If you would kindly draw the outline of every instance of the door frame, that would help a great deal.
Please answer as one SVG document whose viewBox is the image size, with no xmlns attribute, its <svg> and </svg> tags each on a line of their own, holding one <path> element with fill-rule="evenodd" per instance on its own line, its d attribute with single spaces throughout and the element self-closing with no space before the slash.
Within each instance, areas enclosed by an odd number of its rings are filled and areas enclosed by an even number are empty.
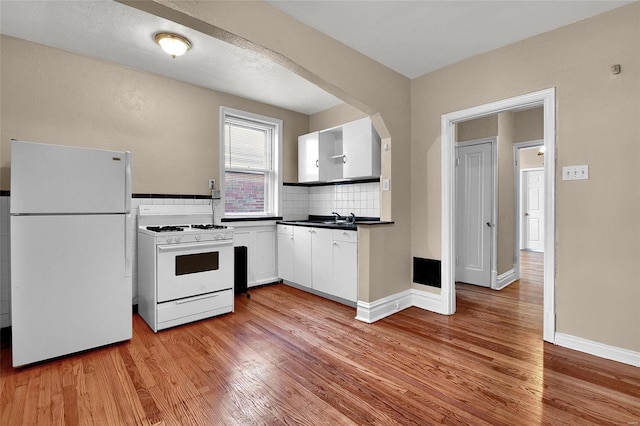
<svg viewBox="0 0 640 426">
<path fill-rule="evenodd" d="M 522 170 L 520 164 L 520 149 L 544 146 L 544 140 L 542 139 L 529 141 L 516 143 L 514 143 L 514 153 L 513 151 L 515 168 L 514 184 L 516 205 L 515 222 L 515 234 L 516 260 L 515 258 L 516 279 L 520 279 L 520 254 L 522 238 L 522 229 L 521 218 L 523 213 L 521 201 Z M 528 170 L 544 170 L 544 166 L 543 168 L 539 168 L 525 169 Z"/>
<path fill-rule="evenodd" d="M 497 164 L 498 158 L 497 154 L 498 146 L 498 136 L 483 138 L 459 142 L 455 142 L 454 154 L 457 157 L 455 150 L 461 147 L 489 143 L 491 144 L 491 168 L 492 176 L 491 189 L 492 193 L 491 212 L 491 220 L 492 224 L 491 231 L 490 270 L 489 288 L 496 289 L 497 283 L 497 244 L 498 208 L 498 169 Z M 456 178 L 454 198 L 458 190 Z M 455 281 L 455 265 L 454 266 L 454 283 Z M 457 225 L 454 222 L 454 227 Z"/>
<path fill-rule="evenodd" d="M 555 115 L 556 91 L 555 87 L 441 115 L 441 218 L 442 222 L 441 233 L 441 313 L 450 315 L 456 312 L 455 270 L 455 125 L 459 122 L 482 117 L 510 110 L 543 106 L 545 159 L 545 229 L 544 256 L 543 339 L 548 342 L 555 343 L 555 181 L 556 143 L 555 138 L 556 120 Z"/>
</svg>

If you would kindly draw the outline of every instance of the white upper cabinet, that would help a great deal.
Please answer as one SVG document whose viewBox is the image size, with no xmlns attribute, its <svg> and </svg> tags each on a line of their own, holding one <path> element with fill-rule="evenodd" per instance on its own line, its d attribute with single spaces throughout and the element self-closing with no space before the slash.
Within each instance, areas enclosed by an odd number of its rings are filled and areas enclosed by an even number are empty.
<svg viewBox="0 0 640 426">
<path fill-rule="evenodd" d="M 339 135 L 333 132 L 314 132 L 298 137 L 298 182 L 326 182 L 339 178 L 339 171 L 335 166 L 335 161 L 330 158 L 334 155 L 336 143 L 341 144 L 341 131 Z"/>
<path fill-rule="evenodd" d="M 375 130 L 370 119 L 367 117 L 362 119 L 350 122 L 343 125 L 342 148 L 343 159 L 342 172 L 342 178 L 347 179 L 374 178 L 380 176 L 381 168 L 381 151 L 380 147 L 381 141 L 379 136 Z"/>
<path fill-rule="evenodd" d="M 379 178 L 381 169 L 381 161 L 380 138 L 374 128 L 370 119 L 366 117 L 337 127 L 303 135 L 298 138 L 298 179 L 299 183 L 318 182 L 328 182 L 340 180 L 353 180 L 371 178 Z"/>
</svg>

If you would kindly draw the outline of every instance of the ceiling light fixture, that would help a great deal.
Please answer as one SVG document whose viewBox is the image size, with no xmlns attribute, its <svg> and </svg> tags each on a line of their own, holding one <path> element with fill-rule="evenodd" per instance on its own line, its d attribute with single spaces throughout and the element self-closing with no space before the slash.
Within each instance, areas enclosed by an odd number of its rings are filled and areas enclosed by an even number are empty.
<svg viewBox="0 0 640 426">
<path fill-rule="evenodd" d="M 162 32 L 156 34 L 154 38 L 156 42 L 163 50 L 174 58 L 182 55 L 191 48 L 191 42 L 186 38 L 180 35 L 173 33 Z"/>
</svg>

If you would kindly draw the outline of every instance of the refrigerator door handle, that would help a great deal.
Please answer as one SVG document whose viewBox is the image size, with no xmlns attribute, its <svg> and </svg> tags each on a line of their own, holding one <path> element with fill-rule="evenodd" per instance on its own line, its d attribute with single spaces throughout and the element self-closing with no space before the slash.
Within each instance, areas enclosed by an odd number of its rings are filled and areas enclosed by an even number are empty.
<svg viewBox="0 0 640 426">
<path fill-rule="evenodd" d="M 125 154 L 125 212 L 127 214 L 131 213 L 131 202 L 132 193 L 131 170 L 131 154 L 128 150 L 123 154 Z"/>
<path fill-rule="evenodd" d="M 132 275 L 132 253 L 131 246 L 133 242 L 131 241 L 132 215 L 127 213 L 125 216 L 125 253 L 124 257 L 125 263 L 125 278 L 130 278 Z"/>
</svg>

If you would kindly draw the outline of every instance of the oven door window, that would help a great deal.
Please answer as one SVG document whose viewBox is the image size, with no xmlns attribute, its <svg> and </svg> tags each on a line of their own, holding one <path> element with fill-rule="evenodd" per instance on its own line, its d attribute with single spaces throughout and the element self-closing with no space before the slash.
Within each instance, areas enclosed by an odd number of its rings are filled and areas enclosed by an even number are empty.
<svg viewBox="0 0 640 426">
<path fill-rule="evenodd" d="M 215 251 L 216 252 L 209 252 L 192 254 L 178 255 L 175 258 L 175 275 L 178 276 L 190 274 L 199 273 L 210 271 L 215 271 L 219 269 L 219 252 Z"/>
</svg>

